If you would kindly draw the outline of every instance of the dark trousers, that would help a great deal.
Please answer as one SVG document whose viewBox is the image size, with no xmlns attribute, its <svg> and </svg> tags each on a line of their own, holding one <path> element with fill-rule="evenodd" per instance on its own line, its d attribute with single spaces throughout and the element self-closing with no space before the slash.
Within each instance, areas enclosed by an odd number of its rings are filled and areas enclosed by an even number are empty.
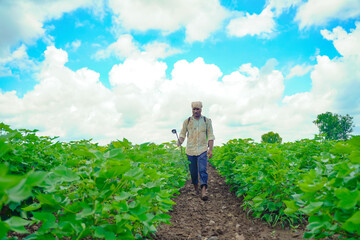
<svg viewBox="0 0 360 240">
<path fill-rule="evenodd" d="M 207 173 L 207 152 L 205 152 L 197 156 L 191 156 L 187 155 L 188 159 L 188 161 L 190 161 L 189 167 L 192 181 L 192 184 L 198 184 L 199 180 L 199 175 L 200 177 L 200 183 L 201 189 L 204 185 L 207 189 L 208 174 Z"/>
</svg>

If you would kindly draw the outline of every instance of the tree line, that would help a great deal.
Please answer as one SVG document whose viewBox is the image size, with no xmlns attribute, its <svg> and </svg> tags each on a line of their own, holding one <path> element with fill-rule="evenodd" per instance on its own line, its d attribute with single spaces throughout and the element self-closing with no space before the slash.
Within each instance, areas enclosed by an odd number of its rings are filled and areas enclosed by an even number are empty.
<svg viewBox="0 0 360 240">
<path fill-rule="evenodd" d="M 317 115 L 317 119 L 312 122 L 319 128 L 319 135 L 323 135 L 326 140 L 348 140 L 352 131 L 355 126 L 353 123 L 353 117 L 347 114 L 344 116 L 338 114 L 334 114 L 330 112 L 328 112 Z M 281 143 L 282 139 L 279 134 L 271 131 L 261 136 L 261 142 L 268 143 Z"/>
</svg>

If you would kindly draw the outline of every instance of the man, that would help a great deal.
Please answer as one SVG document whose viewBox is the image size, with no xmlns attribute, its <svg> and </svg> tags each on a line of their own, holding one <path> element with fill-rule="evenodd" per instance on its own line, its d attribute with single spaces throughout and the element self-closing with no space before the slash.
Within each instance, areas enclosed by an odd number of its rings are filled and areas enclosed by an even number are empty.
<svg viewBox="0 0 360 240">
<path fill-rule="evenodd" d="M 199 188 L 198 184 L 199 174 L 200 176 L 201 199 L 205 201 L 208 199 L 206 192 L 207 188 L 207 182 L 208 178 L 207 169 L 207 156 L 210 160 L 213 154 L 213 146 L 215 138 L 213 132 L 212 124 L 210 119 L 205 117 L 201 115 L 202 109 L 202 103 L 198 101 L 199 102 L 192 102 L 191 106 L 192 108 L 192 116 L 188 118 L 184 121 L 182 129 L 179 136 L 179 146 L 183 143 L 187 135 L 188 138 L 186 148 L 186 152 L 188 159 L 190 162 L 189 166 L 191 175 L 192 183 L 194 186 L 196 193 L 199 193 Z"/>
</svg>

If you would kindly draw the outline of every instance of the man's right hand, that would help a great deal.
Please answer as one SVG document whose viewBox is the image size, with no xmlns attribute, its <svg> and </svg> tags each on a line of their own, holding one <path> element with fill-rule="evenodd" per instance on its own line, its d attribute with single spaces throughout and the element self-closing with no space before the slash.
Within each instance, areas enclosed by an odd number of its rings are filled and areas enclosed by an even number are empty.
<svg viewBox="0 0 360 240">
<path fill-rule="evenodd" d="M 177 146 L 180 147 L 182 143 L 183 143 L 185 139 L 181 137 L 180 137 L 177 143 Z"/>
</svg>

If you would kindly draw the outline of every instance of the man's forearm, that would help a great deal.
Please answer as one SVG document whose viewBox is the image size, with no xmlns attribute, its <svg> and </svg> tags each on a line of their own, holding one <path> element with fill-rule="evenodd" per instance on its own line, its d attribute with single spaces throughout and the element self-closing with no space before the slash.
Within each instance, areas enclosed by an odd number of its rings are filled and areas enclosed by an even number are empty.
<svg viewBox="0 0 360 240">
<path fill-rule="evenodd" d="M 211 150 L 213 150 L 214 140 L 209 140 L 208 142 L 209 150 L 213 151 Z"/>
</svg>

